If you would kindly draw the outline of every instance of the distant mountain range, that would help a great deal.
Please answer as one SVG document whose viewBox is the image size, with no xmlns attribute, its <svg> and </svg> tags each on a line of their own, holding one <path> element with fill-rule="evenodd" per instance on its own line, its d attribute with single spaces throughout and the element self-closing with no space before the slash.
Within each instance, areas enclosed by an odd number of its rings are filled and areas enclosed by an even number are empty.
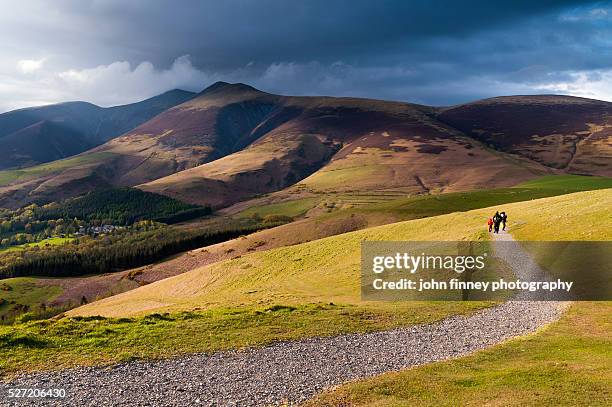
<svg viewBox="0 0 612 407">
<path fill-rule="evenodd" d="M 279 96 L 263 92 L 247 85 L 218 82 L 193 97 L 185 91 L 169 99 L 180 103 L 163 110 L 158 104 L 159 114 L 149 120 L 144 119 L 153 109 L 147 109 L 136 118 L 126 106 L 104 123 L 108 131 L 101 132 L 85 125 L 76 130 L 87 140 L 108 141 L 92 149 L 66 159 L 20 170 L 0 172 L 0 206 L 17 206 L 29 202 L 46 202 L 80 194 L 97 188 L 113 186 L 132 186 L 170 196 L 188 202 L 223 207 L 260 194 L 283 190 L 288 194 L 353 193 L 408 193 L 452 191 L 507 186 L 547 173 L 575 173 L 612 176 L 612 103 L 574 97 L 550 95 L 499 97 L 451 107 L 441 108 L 398 102 L 352 98 Z M 0 120 L 0 141 L 10 132 L 12 138 L 19 139 L 18 134 L 53 132 L 58 143 L 77 138 L 76 133 L 58 131 L 58 121 L 45 120 L 35 129 L 6 125 Z M 65 156 L 87 145 L 74 143 L 63 151 Z M 91 123 L 86 113 L 75 115 L 74 121 Z M 140 125 L 120 135 L 122 128 L 134 126 L 140 121 Z M 24 155 L 34 155 L 24 146 Z M 48 108 L 61 109 L 66 104 Z"/>
<path fill-rule="evenodd" d="M 71 102 L 53 105 L 15 110 L 0 115 L 0 169 L 25 167 L 60 159 L 74 155 L 99 145 L 134 128 L 169 108 L 186 101 L 195 96 L 195 93 L 179 90 L 173 90 L 143 101 L 126 105 L 107 108 L 103 108 L 87 102 Z"/>
</svg>

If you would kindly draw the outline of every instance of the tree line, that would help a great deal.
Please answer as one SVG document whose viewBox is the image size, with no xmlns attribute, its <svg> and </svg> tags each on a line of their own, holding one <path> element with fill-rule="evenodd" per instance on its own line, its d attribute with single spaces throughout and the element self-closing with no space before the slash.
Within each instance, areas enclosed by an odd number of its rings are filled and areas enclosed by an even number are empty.
<svg viewBox="0 0 612 407">
<path fill-rule="evenodd" d="M 146 219 L 169 224 L 187 220 L 210 214 L 213 210 L 208 206 L 191 205 L 162 195 L 125 187 L 95 191 L 82 196 L 65 201 L 34 208 L 33 212 L 35 219 L 43 221 L 53 219 L 72 219 L 76 218 L 87 222 L 100 221 L 107 224 L 122 225 L 129 225 L 140 220 Z"/>
<path fill-rule="evenodd" d="M 0 278 L 31 276 L 67 277 L 118 271 L 141 266 L 158 261 L 175 254 L 200 247 L 218 243 L 251 233 L 261 229 L 278 225 L 273 223 L 269 223 L 214 230 L 184 230 L 167 227 L 136 233 L 121 233 L 116 236 L 108 236 L 98 239 L 89 238 L 60 246 L 45 248 L 34 248 L 21 251 L 16 255 L 0 253 Z M 3 261 L 6 256 L 12 256 L 11 261 Z"/>
</svg>

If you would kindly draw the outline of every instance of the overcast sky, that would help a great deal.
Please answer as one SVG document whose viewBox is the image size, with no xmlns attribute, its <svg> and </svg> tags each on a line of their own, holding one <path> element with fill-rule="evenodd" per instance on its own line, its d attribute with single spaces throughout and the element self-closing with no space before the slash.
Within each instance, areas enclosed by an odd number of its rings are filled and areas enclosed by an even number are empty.
<svg viewBox="0 0 612 407">
<path fill-rule="evenodd" d="M 0 0 L 0 111 L 71 100 L 85 100 L 104 106 L 134 102 L 176 87 L 198 92 L 218 80 L 248 83 L 266 91 L 283 94 L 355 96 L 409 101 L 435 105 L 448 105 L 496 95 L 547 93 L 562 93 L 612 101 L 612 2 L 562 1 L 475 1 L 273 0 L 175 1 L 153 0 L 39 0 Z"/>
</svg>

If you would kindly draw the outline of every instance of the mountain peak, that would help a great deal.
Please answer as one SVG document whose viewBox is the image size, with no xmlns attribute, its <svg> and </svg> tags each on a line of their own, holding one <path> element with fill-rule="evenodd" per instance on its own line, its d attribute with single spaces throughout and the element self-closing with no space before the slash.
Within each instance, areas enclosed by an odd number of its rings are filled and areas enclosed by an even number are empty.
<svg viewBox="0 0 612 407">
<path fill-rule="evenodd" d="M 230 83 L 222 81 L 217 81 L 202 91 L 201 94 L 226 93 L 251 92 L 261 92 L 253 87 L 249 85 L 242 83 Z"/>
</svg>

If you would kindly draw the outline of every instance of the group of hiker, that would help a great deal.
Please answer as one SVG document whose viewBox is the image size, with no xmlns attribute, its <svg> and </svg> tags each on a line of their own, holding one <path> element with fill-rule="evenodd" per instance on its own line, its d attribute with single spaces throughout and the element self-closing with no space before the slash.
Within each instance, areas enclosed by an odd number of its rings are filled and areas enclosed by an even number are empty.
<svg viewBox="0 0 612 407">
<path fill-rule="evenodd" d="M 507 215 L 504 210 L 503 212 L 496 211 L 495 215 L 491 218 L 489 218 L 487 223 L 489 232 L 499 233 L 500 228 L 500 224 L 502 226 L 502 230 L 505 231 L 507 220 Z"/>
</svg>

